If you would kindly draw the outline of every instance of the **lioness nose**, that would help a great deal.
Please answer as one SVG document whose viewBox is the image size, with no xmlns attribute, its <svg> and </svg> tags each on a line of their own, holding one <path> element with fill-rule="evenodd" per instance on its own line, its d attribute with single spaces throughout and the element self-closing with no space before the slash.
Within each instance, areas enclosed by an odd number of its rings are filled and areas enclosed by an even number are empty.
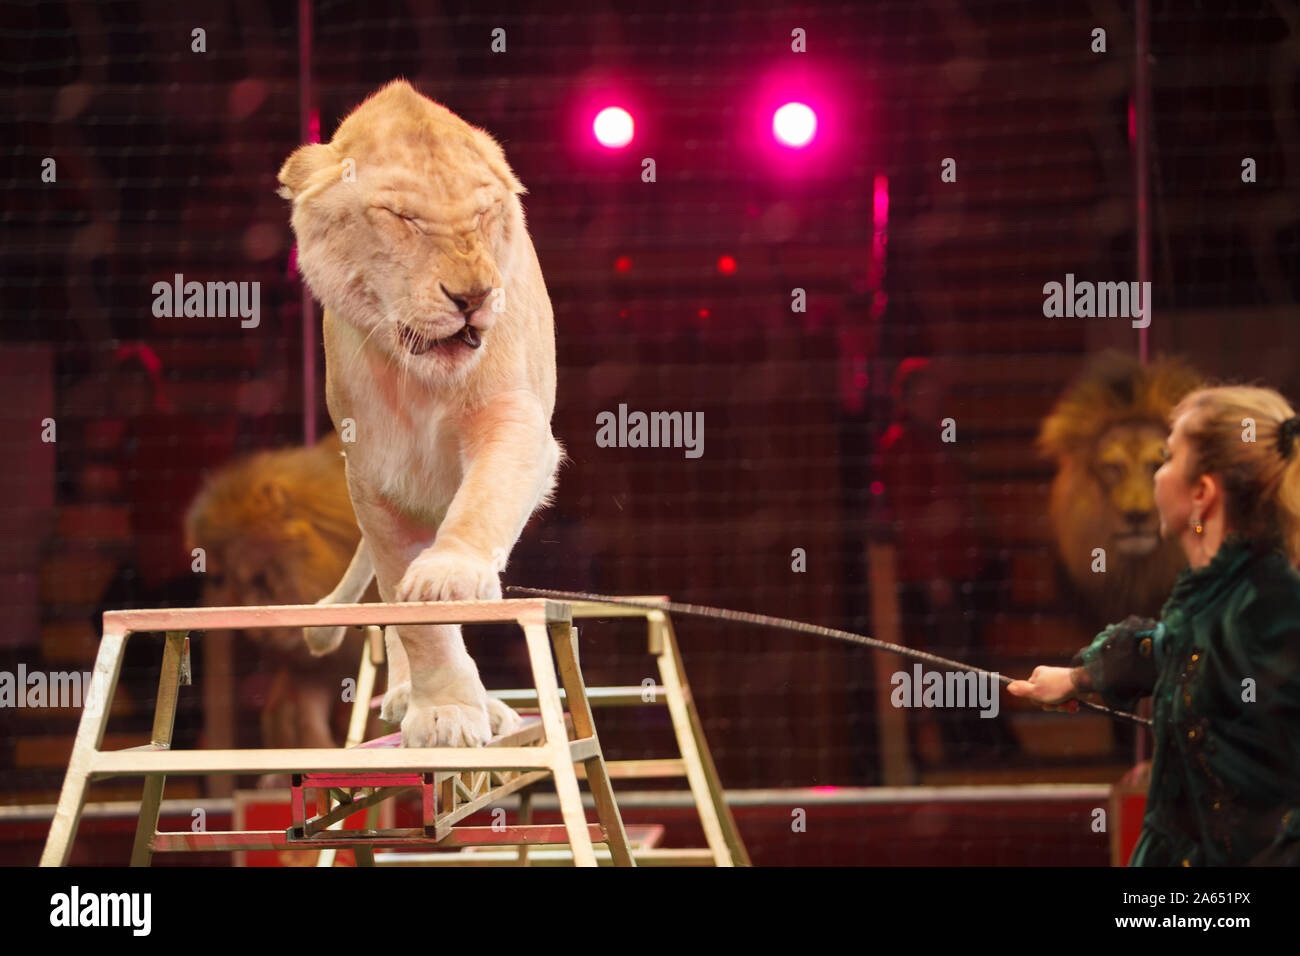
<svg viewBox="0 0 1300 956">
<path fill-rule="evenodd" d="M 1145 511 L 1129 510 L 1124 513 L 1127 521 L 1130 525 L 1138 526 L 1144 523 L 1149 513 Z"/>
<path fill-rule="evenodd" d="M 478 291 L 459 293 L 454 293 L 442 286 L 444 292 L 462 314 L 467 317 L 481 306 L 490 293 L 490 289 Z"/>
</svg>

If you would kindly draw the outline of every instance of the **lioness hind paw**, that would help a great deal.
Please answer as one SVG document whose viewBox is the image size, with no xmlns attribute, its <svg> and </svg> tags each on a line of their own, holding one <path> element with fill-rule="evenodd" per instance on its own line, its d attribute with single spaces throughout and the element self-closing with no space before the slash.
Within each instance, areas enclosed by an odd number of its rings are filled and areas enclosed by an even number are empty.
<svg viewBox="0 0 1300 956">
<path fill-rule="evenodd" d="M 405 682 L 394 687 L 390 687 L 386 693 L 381 707 L 380 716 L 382 720 L 390 724 L 401 724 L 408 710 L 410 694 L 410 682 Z"/>
<path fill-rule="evenodd" d="M 314 626 L 303 628 L 303 635 L 310 652 L 314 656 L 322 656 L 332 653 L 341 645 L 344 639 L 346 630 L 346 626 Z"/>
<path fill-rule="evenodd" d="M 491 728 L 493 737 L 505 736 L 516 731 L 522 723 L 522 718 L 510 707 L 498 699 L 489 697 L 487 705 Z"/>
</svg>

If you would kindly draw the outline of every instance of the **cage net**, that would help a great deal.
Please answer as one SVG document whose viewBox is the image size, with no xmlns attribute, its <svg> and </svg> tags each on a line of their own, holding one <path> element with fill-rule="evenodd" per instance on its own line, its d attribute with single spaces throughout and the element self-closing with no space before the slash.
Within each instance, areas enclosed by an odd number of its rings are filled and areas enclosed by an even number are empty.
<svg viewBox="0 0 1300 956">
<path fill-rule="evenodd" d="M 296 3 L 216 3 L 197 8 L 156 2 L 8 2 L 3 13 L 4 344 L 4 608 L 0 672 L 89 672 L 107 609 L 314 602 L 334 585 L 303 568 L 348 557 L 358 534 L 332 507 L 347 496 L 337 456 L 311 457 L 306 447 L 330 433 L 317 305 L 304 366 L 303 294 L 277 169 L 307 135 L 325 139 L 362 99 L 397 76 L 494 136 L 528 191 L 523 204 L 556 315 L 558 394 L 552 430 L 569 452 L 552 506 L 534 515 L 513 552 L 503 584 L 671 599 L 787 617 L 882 637 L 1009 676 L 1065 661 L 1109 621 L 1114 602 L 1073 571 L 1049 505 L 1057 463 L 1037 442 L 1044 420 L 1090 359 L 1109 348 L 1112 374 L 1139 375 L 1139 333 L 1125 317 L 1048 315 L 1045 283 L 1138 279 L 1137 135 L 1145 134 L 1151 225 L 1150 355 L 1178 355 L 1205 375 L 1263 379 L 1292 395 L 1297 256 L 1296 7 L 1265 2 L 1150 5 L 1150 122 L 1135 107 L 1135 11 L 1132 3 L 912 2 L 735 5 L 667 0 L 634 13 L 615 4 L 313 3 L 306 37 Z M 854 788 L 882 785 L 1113 783 L 1135 760 L 1136 733 L 1100 715 L 1050 713 L 1000 694 L 986 707 L 926 707 L 914 663 L 810 636 L 681 617 L 676 632 L 710 752 L 726 789 L 769 794 L 736 809 L 754 859 L 772 862 L 1105 863 L 1108 839 L 1088 826 L 1092 803 L 870 802 Z M 308 699 L 356 669 L 355 644 L 333 663 L 308 660 L 292 634 L 197 634 L 193 685 L 182 692 L 175 746 L 319 745 L 321 734 L 340 740 L 347 708 L 335 693 L 323 711 Z M 51 804 L 63 779 L 80 708 L 51 697 L 0 708 L 0 803 Z M 580 623 L 587 685 L 656 682 L 642 625 L 601 618 Z M 161 658 L 160 634 L 130 641 L 105 748 L 148 742 Z M 608 757 L 633 760 L 671 752 L 674 732 L 663 708 L 597 712 Z M 465 629 L 488 688 L 528 683 L 523 644 L 510 626 Z M 669 448 L 603 439 L 600 422 L 639 413 L 676 413 L 702 430 Z M 804 149 L 774 140 L 774 110 L 803 103 L 818 125 Z M 608 105 L 626 109 L 635 126 L 627 149 L 596 143 L 591 118 Z M 1166 581 L 1119 573 L 1102 587 L 1143 614 Z M 238 289 L 225 315 L 186 314 L 185 282 Z M 256 782 L 170 779 L 167 798 L 199 800 Z M 96 783 L 91 800 L 138 800 L 138 781 Z M 1112 489 L 1103 473 L 1088 488 L 1103 511 Z M 306 102 L 299 75 L 302 48 L 311 64 Z M 212 564 L 196 570 L 195 533 Z"/>
</svg>

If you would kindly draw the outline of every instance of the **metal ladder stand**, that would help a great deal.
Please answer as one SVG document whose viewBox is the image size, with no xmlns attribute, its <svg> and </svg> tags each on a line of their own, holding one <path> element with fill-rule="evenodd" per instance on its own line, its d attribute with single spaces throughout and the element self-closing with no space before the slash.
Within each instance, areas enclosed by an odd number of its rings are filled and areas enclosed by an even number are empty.
<svg viewBox="0 0 1300 956">
<path fill-rule="evenodd" d="M 320 863 L 330 864 L 337 849 L 352 849 L 360 866 L 376 863 L 375 850 L 417 849 L 460 852 L 384 854 L 378 862 L 406 865 L 416 862 L 487 864 L 506 847 L 517 847 L 505 862 L 529 863 L 529 847 L 567 843 L 562 862 L 597 865 L 596 844 L 604 844 L 614 865 L 636 865 L 638 855 L 652 864 L 749 864 L 709 755 L 667 615 L 657 611 L 533 598 L 495 601 L 114 611 L 104 614 L 104 631 L 67 774 L 41 860 L 43 867 L 67 864 L 90 782 L 116 776 L 146 778 L 131 864 L 148 865 L 154 852 L 292 849 L 323 850 Z M 179 686 L 190 684 L 189 635 L 194 629 L 301 626 L 357 625 L 369 628 L 349 735 L 350 748 L 296 749 L 175 751 L 171 745 Z M 484 748 L 401 748 L 399 733 L 360 744 L 371 700 L 381 624 L 463 624 L 513 620 L 524 632 L 535 688 L 492 694 L 510 704 L 535 710 L 513 734 L 493 739 Z M 293 782 L 293 825 L 286 831 L 158 832 L 159 811 L 167 775 L 289 773 Z M 612 790 L 611 777 L 687 776 L 709 845 L 707 850 L 639 848 L 634 857 Z M 643 687 L 586 689 L 580 669 L 573 617 L 637 616 L 648 618 L 651 652 L 657 655 L 663 682 L 646 701 Z M 127 638 L 138 631 L 167 633 L 150 745 L 120 751 L 100 751 Z M 591 704 L 626 705 L 661 701 L 670 708 L 682 760 L 621 761 L 606 765 L 595 730 Z M 422 828 L 342 830 L 345 819 L 362 810 L 373 812 L 382 801 L 418 790 L 422 797 Z M 463 819 L 516 792 L 520 793 L 519 823 L 511 826 L 458 826 Z M 563 825 L 531 824 L 530 790 L 548 777 L 554 783 Z M 578 786 L 579 775 L 587 780 L 599 823 L 588 824 Z M 316 791 L 318 812 L 310 816 L 307 793 Z"/>
</svg>

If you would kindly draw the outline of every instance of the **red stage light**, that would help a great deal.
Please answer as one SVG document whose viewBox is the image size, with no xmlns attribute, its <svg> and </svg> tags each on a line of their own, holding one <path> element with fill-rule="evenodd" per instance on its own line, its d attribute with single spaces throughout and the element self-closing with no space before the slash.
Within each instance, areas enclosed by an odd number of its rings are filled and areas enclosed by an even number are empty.
<svg viewBox="0 0 1300 956">
<path fill-rule="evenodd" d="M 632 118 L 627 111 L 619 107 L 607 107 L 599 112 L 593 122 L 593 132 L 597 140 L 606 148 L 617 149 L 627 146 L 633 138 L 634 126 Z"/>
<path fill-rule="evenodd" d="M 791 102 L 784 105 L 775 111 L 772 124 L 773 132 L 778 141 L 790 147 L 799 148 L 806 146 L 813 138 L 817 125 L 816 116 L 812 109 L 803 103 Z"/>
<path fill-rule="evenodd" d="M 724 255 L 718 259 L 717 266 L 719 272 L 725 275 L 730 275 L 735 272 L 737 266 L 736 261 L 732 256 Z"/>
<path fill-rule="evenodd" d="M 618 272 L 628 272 L 631 267 L 631 259 L 627 256 L 621 256 L 616 260 L 615 267 Z"/>
</svg>

